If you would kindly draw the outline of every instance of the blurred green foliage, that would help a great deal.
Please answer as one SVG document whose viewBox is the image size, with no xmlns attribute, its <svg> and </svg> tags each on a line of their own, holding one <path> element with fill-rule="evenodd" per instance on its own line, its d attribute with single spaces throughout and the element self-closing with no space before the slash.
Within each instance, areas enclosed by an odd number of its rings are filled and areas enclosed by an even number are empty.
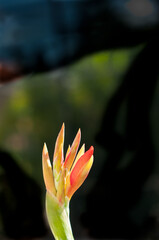
<svg viewBox="0 0 159 240">
<path fill-rule="evenodd" d="M 103 52 L 84 58 L 72 65 L 46 74 L 41 74 L 29 76 L 18 81 L 1 87 L 0 92 L 1 103 L 0 114 L 0 147 L 12 153 L 19 165 L 40 184 L 42 184 L 41 159 L 41 153 L 44 141 L 47 142 L 49 149 L 53 149 L 49 156 L 52 156 L 56 137 L 63 121 L 66 125 L 66 135 L 65 150 L 72 141 L 75 134 L 79 127 L 82 129 L 82 142 L 86 142 L 86 148 L 93 144 L 95 145 L 94 140 L 95 135 L 99 128 L 102 118 L 103 111 L 112 95 L 115 91 L 121 82 L 122 78 L 134 57 L 139 51 L 141 46 L 135 48 Z M 98 153 L 100 157 L 100 149 L 96 148 L 95 155 Z M 101 162 L 96 160 L 97 165 Z"/>
</svg>

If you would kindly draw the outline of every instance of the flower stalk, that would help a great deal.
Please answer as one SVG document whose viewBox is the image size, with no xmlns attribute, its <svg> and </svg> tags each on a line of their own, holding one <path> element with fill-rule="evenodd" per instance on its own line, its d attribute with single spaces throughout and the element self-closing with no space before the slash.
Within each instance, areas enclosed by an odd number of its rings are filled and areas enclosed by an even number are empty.
<svg viewBox="0 0 159 240">
<path fill-rule="evenodd" d="M 52 232 L 56 240 L 74 240 L 69 215 L 69 204 L 67 201 L 65 205 L 61 206 L 58 201 L 53 195 L 48 192 L 46 194 L 46 210 L 49 224 Z"/>
</svg>

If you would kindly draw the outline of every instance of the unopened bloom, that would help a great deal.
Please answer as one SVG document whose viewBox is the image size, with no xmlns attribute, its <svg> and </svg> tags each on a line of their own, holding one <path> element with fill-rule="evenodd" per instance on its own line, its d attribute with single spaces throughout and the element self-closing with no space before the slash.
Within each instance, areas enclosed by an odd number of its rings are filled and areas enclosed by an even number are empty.
<svg viewBox="0 0 159 240">
<path fill-rule="evenodd" d="M 81 133 L 80 128 L 71 146 L 68 147 L 65 158 L 64 155 L 64 136 L 65 128 L 63 124 L 56 141 L 54 153 L 53 158 L 53 164 L 51 164 L 46 144 L 44 144 L 42 156 L 43 173 L 45 185 L 47 190 L 46 205 L 48 218 L 51 228 L 56 239 L 62 239 L 60 240 L 69 239 L 73 239 L 73 234 L 70 238 L 70 234 L 72 234 L 71 228 L 69 220 L 69 202 L 71 198 L 75 191 L 79 188 L 86 178 L 90 170 L 93 163 L 93 156 L 94 148 L 91 146 L 89 150 L 85 152 L 85 147 L 84 143 L 78 153 L 78 150 L 81 138 Z M 62 232 L 63 236 L 58 237 Z M 67 228 L 67 234 L 65 229 Z"/>
</svg>

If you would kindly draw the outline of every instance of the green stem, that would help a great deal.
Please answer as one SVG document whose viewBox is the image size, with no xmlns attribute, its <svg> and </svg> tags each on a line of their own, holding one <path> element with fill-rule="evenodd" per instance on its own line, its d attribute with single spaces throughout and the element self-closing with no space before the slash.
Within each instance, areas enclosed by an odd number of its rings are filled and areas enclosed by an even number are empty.
<svg viewBox="0 0 159 240">
<path fill-rule="evenodd" d="M 46 210 L 49 224 L 53 234 L 56 240 L 74 240 L 74 238 L 72 232 L 70 220 L 69 215 L 69 202 L 66 198 L 66 201 L 64 205 L 61 205 L 58 201 L 55 196 L 48 192 L 47 191 L 46 198 Z"/>
</svg>

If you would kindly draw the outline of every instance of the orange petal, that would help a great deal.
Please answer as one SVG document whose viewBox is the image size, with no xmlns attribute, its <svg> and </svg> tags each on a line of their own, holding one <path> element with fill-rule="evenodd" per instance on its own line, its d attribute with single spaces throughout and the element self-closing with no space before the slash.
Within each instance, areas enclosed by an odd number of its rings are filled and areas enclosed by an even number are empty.
<svg viewBox="0 0 159 240">
<path fill-rule="evenodd" d="M 71 198 L 73 194 L 81 185 L 83 183 L 89 172 L 93 162 L 93 155 L 94 149 L 95 148 L 91 147 L 90 148 L 86 153 L 81 156 L 67 177 L 66 182 L 66 195 L 70 198 Z"/>
<path fill-rule="evenodd" d="M 93 156 L 91 156 L 91 157 L 86 163 L 83 167 L 82 169 L 74 181 L 71 180 L 71 174 L 70 177 L 70 182 L 69 181 L 68 179 L 67 183 L 69 184 L 69 183 L 71 184 L 67 187 L 67 192 L 66 194 L 70 200 L 71 198 L 74 193 L 83 183 L 87 177 L 92 166 L 93 162 Z M 71 183 L 72 182 L 72 185 Z"/>
<path fill-rule="evenodd" d="M 85 165 L 89 160 L 93 154 L 94 150 L 93 146 L 91 146 L 90 149 L 81 156 L 74 167 L 71 171 L 70 178 L 70 182 L 72 186 L 74 182 L 80 173 L 82 172 L 83 168 Z"/>
<path fill-rule="evenodd" d="M 47 191 L 48 191 L 54 194 L 55 195 L 56 195 L 56 191 L 54 182 L 52 168 L 48 152 L 46 144 L 44 144 L 42 155 L 42 159 L 43 173 L 44 180 Z"/>
<path fill-rule="evenodd" d="M 81 137 L 81 133 L 80 129 L 79 129 L 75 138 L 73 142 L 70 150 L 66 159 L 64 163 L 64 167 L 68 170 L 66 171 L 69 171 L 71 167 L 77 152 L 80 142 Z"/>
<path fill-rule="evenodd" d="M 60 174 L 63 161 L 64 157 L 63 158 L 63 153 L 64 137 L 64 131 L 65 127 L 64 126 L 64 122 L 63 124 L 57 138 L 55 146 L 53 161 L 53 173 L 55 180 L 55 184 L 57 188 L 57 183 L 59 179 L 59 174 Z"/>
</svg>

